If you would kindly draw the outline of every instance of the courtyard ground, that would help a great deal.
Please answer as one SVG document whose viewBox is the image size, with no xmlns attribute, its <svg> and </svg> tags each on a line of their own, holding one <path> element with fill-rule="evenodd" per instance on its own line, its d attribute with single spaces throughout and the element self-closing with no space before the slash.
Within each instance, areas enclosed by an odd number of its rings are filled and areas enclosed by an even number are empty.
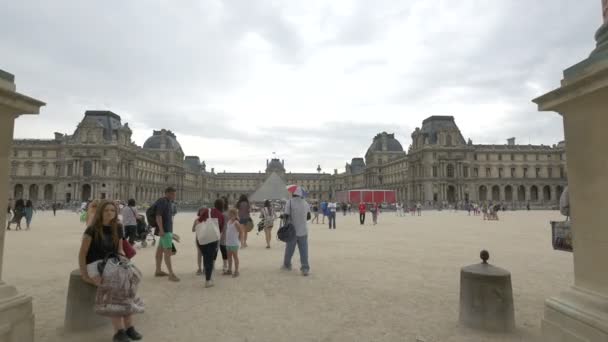
<svg viewBox="0 0 608 342">
<path fill-rule="evenodd" d="M 500 221 L 483 221 L 481 217 L 467 216 L 466 212 L 427 211 L 420 217 L 396 217 L 394 213 L 381 214 L 378 226 L 359 226 L 358 215 L 337 216 L 338 229 L 329 231 L 325 225 L 311 224 L 309 237 L 311 276 L 302 278 L 296 270 L 299 266 L 298 253 L 294 257 L 294 272 L 280 272 L 284 243 L 274 241 L 271 250 L 266 250 L 262 235 L 250 235 L 248 248 L 241 251 L 241 277 L 234 279 L 216 275 L 215 288 L 205 289 L 201 277 L 195 276 L 195 257 L 194 238 L 191 232 L 192 213 L 180 213 L 176 218 L 176 232 L 183 236 L 173 263 L 181 282 L 175 283 L 153 277 L 153 247 L 139 249 L 134 261 L 145 275 L 139 293 L 146 303 L 146 313 L 136 317 L 137 327 L 145 336 L 145 341 L 408 341 L 444 342 L 509 341 L 538 341 L 544 299 L 566 289 L 573 281 L 572 254 L 551 250 L 549 220 L 563 220 L 557 211 L 502 212 Z M 36 341 L 111 341 L 111 327 L 79 334 L 63 335 L 61 329 L 63 322 L 69 273 L 77 267 L 77 257 L 83 226 L 73 212 L 59 212 L 55 218 L 48 212 L 35 214 L 31 231 L 10 231 L 6 233 L 3 279 L 34 298 L 36 321 Z M 480 249 L 489 249 L 491 256 L 490 263 L 511 270 L 517 331 L 508 335 L 482 333 L 458 326 L 459 274 L 461 266 L 479 262 Z M 215 265 L 221 267 L 221 256 Z"/>
</svg>

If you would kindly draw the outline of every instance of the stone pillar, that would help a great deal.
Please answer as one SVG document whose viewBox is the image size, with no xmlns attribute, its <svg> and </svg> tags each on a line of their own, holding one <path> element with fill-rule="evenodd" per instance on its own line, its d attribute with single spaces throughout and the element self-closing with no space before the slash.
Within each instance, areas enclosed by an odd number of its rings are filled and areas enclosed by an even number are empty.
<svg viewBox="0 0 608 342">
<path fill-rule="evenodd" d="M 604 24 L 596 33 L 597 46 L 588 59 L 564 71 L 561 87 L 534 100 L 542 111 L 556 111 L 563 116 L 566 147 L 571 215 L 573 233 L 574 285 L 557 296 L 546 300 L 544 318 L 542 322 L 543 341 L 583 341 L 587 342 L 608 341 L 608 264 L 603 260 L 608 260 L 608 231 L 606 227 L 608 220 L 608 199 L 605 195 L 608 191 L 608 179 L 606 175 L 606 165 L 608 165 L 608 155 L 600 146 L 605 146 L 608 123 L 608 19 L 608 1 L 603 0 Z"/>
<path fill-rule="evenodd" d="M 21 94 L 17 93 L 13 75 L 0 70 L 0 194 L 7 193 L 8 187 L 10 154 L 13 137 L 14 121 L 20 114 L 37 114 L 44 103 Z M 34 318 L 32 306 L 32 298 L 18 293 L 16 288 L 0 281 L 0 340 L 8 342 L 34 342 Z M 5 235 L 5 230 L 0 228 L 0 279 L 2 274 L 2 263 Z M 0 196 L 0 208 L 6 208 L 8 200 L 6 196 Z M 6 210 L 0 210 L 0 222 L 6 222 Z M 24 194 L 29 195 L 29 188 L 24 188 Z"/>
</svg>

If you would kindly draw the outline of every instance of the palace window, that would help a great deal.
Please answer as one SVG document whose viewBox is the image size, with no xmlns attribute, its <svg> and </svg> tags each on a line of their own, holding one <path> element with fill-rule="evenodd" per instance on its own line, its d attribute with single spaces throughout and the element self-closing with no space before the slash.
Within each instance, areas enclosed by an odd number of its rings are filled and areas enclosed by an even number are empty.
<svg viewBox="0 0 608 342">
<path fill-rule="evenodd" d="M 499 178 L 503 178 L 503 168 L 499 168 L 498 171 L 498 176 Z"/>
<path fill-rule="evenodd" d="M 515 168 L 511 168 L 511 178 L 515 178 L 516 169 Z"/>
<path fill-rule="evenodd" d="M 552 168 L 548 168 L 548 178 L 552 178 L 553 176 L 553 170 Z"/>
<path fill-rule="evenodd" d="M 473 169 L 474 177 L 479 177 L 479 170 L 478 168 L 475 168 Z"/>
<path fill-rule="evenodd" d="M 474 160 L 478 160 L 478 157 L 476 153 L 473 155 L 474 159 Z"/>
<path fill-rule="evenodd" d="M 565 178 L 565 174 L 564 169 L 563 167 L 560 167 L 560 178 L 563 178 L 561 179 Z"/>
<path fill-rule="evenodd" d="M 18 157 L 18 152 L 19 151 L 15 150 L 13 152 L 14 157 Z"/>
<path fill-rule="evenodd" d="M 514 161 L 515 157 L 514 159 L 514 154 L 511 154 L 510 156 L 510 160 L 513 161 Z"/>
<path fill-rule="evenodd" d="M 526 178 L 527 178 L 528 174 L 528 168 L 524 168 L 523 171 L 523 177 Z"/>
<path fill-rule="evenodd" d="M 498 160 L 501 161 L 503 160 L 502 156 L 503 158 L 502 154 L 499 154 L 498 156 Z"/>
<path fill-rule="evenodd" d="M 454 166 L 450 164 L 447 167 L 447 177 L 452 178 L 454 177 Z"/>
<path fill-rule="evenodd" d="M 491 177 L 491 170 L 490 168 L 486 168 L 486 177 L 489 177 L 487 178 Z"/>
<path fill-rule="evenodd" d="M 73 163 L 69 163 L 67 166 L 67 176 L 73 176 Z"/>
<path fill-rule="evenodd" d="M 490 153 L 486 154 L 486 161 L 489 161 L 490 159 L 490 154 L 488 154 Z"/>
<path fill-rule="evenodd" d="M 45 158 L 47 157 L 47 152 L 48 151 L 44 150 L 42 152 L 42 157 L 46 157 Z"/>
<path fill-rule="evenodd" d="M 541 170 L 540 168 L 536 168 L 535 170 L 536 172 L 535 171 L 536 175 L 536 178 L 540 178 Z"/>
<path fill-rule="evenodd" d="M 437 177 L 437 173 L 438 169 L 437 166 L 433 166 L 432 169 L 433 177 Z"/>
<path fill-rule="evenodd" d="M 539 154 L 535 154 L 535 160 L 538 161 L 539 159 Z"/>
<path fill-rule="evenodd" d="M 32 157 L 32 152 L 30 149 L 28 152 L 28 157 Z"/>
<path fill-rule="evenodd" d="M 467 166 L 464 166 L 463 169 L 463 176 L 466 178 L 470 177 L 469 176 L 468 172 L 469 170 Z"/>
</svg>

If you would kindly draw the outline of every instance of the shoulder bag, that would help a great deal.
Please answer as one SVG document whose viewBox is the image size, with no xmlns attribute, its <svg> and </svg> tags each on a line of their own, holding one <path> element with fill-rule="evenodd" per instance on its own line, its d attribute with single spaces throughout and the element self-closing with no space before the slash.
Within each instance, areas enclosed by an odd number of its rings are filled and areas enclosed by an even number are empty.
<svg viewBox="0 0 608 342">
<path fill-rule="evenodd" d="M 285 223 L 282 227 L 281 226 L 277 232 L 277 239 L 283 242 L 285 242 L 292 241 L 296 236 L 295 228 L 292 223 L 292 206 L 291 199 L 289 203 L 290 205 L 289 215 L 288 217 L 285 221 Z"/>
<path fill-rule="evenodd" d="M 208 217 L 205 221 L 197 223 L 195 227 L 196 236 L 198 241 L 199 245 L 205 245 L 219 240 L 221 235 L 219 229 L 219 219 L 211 217 L 211 209 L 208 209 Z"/>
</svg>

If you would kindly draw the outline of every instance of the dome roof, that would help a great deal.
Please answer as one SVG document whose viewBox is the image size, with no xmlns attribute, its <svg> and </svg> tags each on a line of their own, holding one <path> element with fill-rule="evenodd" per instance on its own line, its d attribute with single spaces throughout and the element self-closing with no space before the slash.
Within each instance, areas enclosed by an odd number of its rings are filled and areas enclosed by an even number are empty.
<svg viewBox="0 0 608 342">
<path fill-rule="evenodd" d="M 402 152 L 404 151 L 400 142 L 394 137 L 394 133 L 390 134 L 386 133 L 387 132 L 383 132 L 378 134 L 374 137 L 373 142 L 368 149 L 368 152 Z"/>
<path fill-rule="evenodd" d="M 142 148 L 149 149 L 154 149 L 173 150 L 178 151 L 183 153 L 181 146 L 177 140 L 175 134 L 170 131 L 164 130 L 157 131 L 153 131 L 153 135 L 146 140 Z"/>
<path fill-rule="evenodd" d="M 352 158 L 351 163 L 351 172 L 353 173 L 357 173 L 362 171 L 365 170 L 366 166 L 363 158 Z"/>
<path fill-rule="evenodd" d="M 270 163 L 267 159 L 267 166 L 266 171 L 267 173 L 276 172 L 281 173 L 285 173 L 284 162 L 276 158 L 270 159 Z"/>
<path fill-rule="evenodd" d="M 118 115 L 110 111 L 96 110 L 85 110 L 85 116 L 82 122 L 83 123 L 88 120 L 92 121 L 97 123 L 97 127 L 103 127 L 103 138 L 106 140 L 111 141 L 114 133 L 118 130 L 124 127 L 129 127 L 121 125 L 121 117 Z"/>
</svg>

